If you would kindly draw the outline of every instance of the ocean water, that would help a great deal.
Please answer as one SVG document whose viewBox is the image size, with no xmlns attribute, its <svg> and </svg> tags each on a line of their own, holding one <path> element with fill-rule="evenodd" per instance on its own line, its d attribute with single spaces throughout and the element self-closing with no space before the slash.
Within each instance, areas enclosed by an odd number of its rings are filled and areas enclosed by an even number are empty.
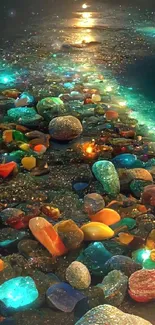
<svg viewBox="0 0 155 325">
<path fill-rule="evenodd" d="M 41 82 L 45 77 L 44 73 L 49 71 L 46 64 L 37 60 L 37 56 L 41 51 L 47 54 L 59 52 L 63 44 L 80 45 L 83 41 L 90 44 L 82 48 L 76 48 L 69 50 L 70 60 L 79 62 L 81 64 L 88 62 L 92 66 L 97 67 L 98 71 L 106 71 L 110 74 L 111 82 L 117 83 L 122 95 L 125 99 L 129 107 L 132 111 L 132 116 L 138 118 L 141 123 L 147 123 L 150 128 L 154 128 L 155 116 L 154 112 L 155 108 L 155 59 L 154 55 L 155 51 L 155 8 L 154 1 L 149 0 L 147 3 L 142 0 L 133 1 L 115 0 L 105 1 L 91 0 L 86 2 L 88 7 L 84 10 L 81 5 L 85 2 L 79 1 L 66 0 L 50 1 L 35 0 L 31 1 L 7 0 L 8 1 L 1 0 L 1 12 L 0 27 L 1 31 L 0 46 L 1 55 L 0 66 L 1 71 L 0 80 L 0 86 L 6 85 L 8 81 L 6 74 L 11 79 L 12 69 L 15 61 L 17 71 L 18 61 L 21 68 L 16 73 L 22 78 L 23 74 L 21 67 L 26 67 L 26 73 L 30 74 L 30 69 L 25 62 L 29 60 L 32 53 L 35 64 L 33 68 L 33 83 L 37 83 L 37 71 Z"/>
</svg>

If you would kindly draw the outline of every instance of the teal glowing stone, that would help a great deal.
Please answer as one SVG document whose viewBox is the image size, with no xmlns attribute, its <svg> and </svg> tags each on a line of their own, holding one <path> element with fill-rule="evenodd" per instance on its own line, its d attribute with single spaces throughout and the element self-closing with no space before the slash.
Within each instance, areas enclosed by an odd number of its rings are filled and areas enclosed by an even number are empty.
<svg viewBox="0 0 155 325">
<path fill-rule="evenodd" d="M 92 170 L 96 178 L 102 185 L 104 189 L 104 190 L 107 194 L 115 197 L 120 191 L 120 183 L 118 175 L 116 170 L 114 166 L 110 161 L 102 160 L 94 163 L 92 167 Z"/>
<path fill-rule="evenodd" d="M 7 309 L 12 309 L 12 308 L 17 310 L 23 308 L 23 306 L 25 310 L 26 306 L 30 307 L 30 306 L 38 297 L 38 291 L 34 282 L 32 278 L 28 276 L 26 277 L 17 277 L 9 280 L 3 283 L 0 287 L 0 301 L 2 301 Z"/>
</svg>

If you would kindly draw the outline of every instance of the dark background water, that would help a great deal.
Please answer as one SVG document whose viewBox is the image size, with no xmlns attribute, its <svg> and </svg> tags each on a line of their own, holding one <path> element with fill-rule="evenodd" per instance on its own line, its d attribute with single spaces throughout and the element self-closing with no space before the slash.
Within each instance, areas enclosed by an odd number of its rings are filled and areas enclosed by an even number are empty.
<svg viewBox="0 0 155 325">
<path fill-rule="evenodd" d="M 106 22 L 115 32 L 115 27 L 121 26 L 121 28 L 135 27 L 135 30 L 139 25 L 150 26 L 155 26 L 155 0 L 93 0 L 83 1 L 61 0 L 0 0 L 0 48 L 5 48 L 10 49 L 12 44 L 14 44 L 18 41 L 28 38 L 35 33 L 40 37 L 40 42 L 43 38 L 46 46 L 48 37 L 46 34 L 46 29 L 51 28 L 51 34 L 52 36 L 53 31 L 51 26 L 53 22 L 58 30 L 61 20 L 64 19 L 63 26 L 72 20 L 73 12 L 78 11 L 82 4 L 85 2 L 90 5 L 90 10 L 99 12 L 103 14 L 98 24 Z M 120 63 L 120 76 L 119 73 L 119 68 L 117 72 L 119 77 L 127 84 L 135 87 L 150 100 L 155 100 L 155 60 L 154 56 L 155 50 L 155 38 L 143 36 L 143 42 L 136 44 L 135 39 L 131 47 L 131 35 L 126 35 L 126 39 L 121 47 L 122 53 L 126 51 L 126 56 L 134 59 L 122 68 Z M 103 33 L 100 32 L 98 38 L 104 45 L 105 38 Z M 118 30 L 118 44 L 120 44 L 121 37 Z M 70 29 L 68 33 L 72 34 L 74 32 Z M 57 34 L 52 38 L 57 38 Z M 43 25 L 44 32 L 41 30 Z"/>
</svg>

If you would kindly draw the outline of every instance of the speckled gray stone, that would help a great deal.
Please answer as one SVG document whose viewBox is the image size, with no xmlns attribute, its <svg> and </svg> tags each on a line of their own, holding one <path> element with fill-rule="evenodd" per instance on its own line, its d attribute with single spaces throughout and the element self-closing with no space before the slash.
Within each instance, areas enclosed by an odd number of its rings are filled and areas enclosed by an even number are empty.
<svg viewBox="0 0 155 325">
<path fill-rule="evenodd" d="M 66 270 L 66 280 L 74 287 L 78 289 L 85 289 L 89 287 L 91 282 L 91 277 L 89 271 L 85 265 L 80 262 L 76 261 L 73 261 Z"/>
<path fill-rule="evenodd" d="M 137 316 L 128 314 L 123 312 L 117 308 L 109 305 L 104 304 L 106 305 L 101 305 L 92 309 L 85 314 L 75 325 L 124 325 L 152 325 L 151 323 Z"/>
</svg>

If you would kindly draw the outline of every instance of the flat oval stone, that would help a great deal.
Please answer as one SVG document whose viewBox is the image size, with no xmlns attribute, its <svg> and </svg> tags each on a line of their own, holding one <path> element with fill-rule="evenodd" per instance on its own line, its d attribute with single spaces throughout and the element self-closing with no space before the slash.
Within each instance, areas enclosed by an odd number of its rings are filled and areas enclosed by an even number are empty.
<svg viewBox="0 0 155 325">
<path fill-rule="evenodd" d="M 104 273 L 105 275 L 109 273 L 110 271 L 115 270 L 119 270 L 126 275 L 129 276 L 136 271 L 141 269 L 142 267 L 141 265 L 135 262 L 129 257 L 121 255 L 117 255 L 112 257 L 105 263 L 104 268 Z"/>
<path fill-rule="evenodd" d="M 124 274 L 117 270 L 114 270 L 110 272 L 109 273 L 106 277 L 105 276 L 101 284 L 98 284 L 97 287 L 99 287 L 103 290 L 105 301 L 108 304 L 110 304 L 117 307 L 118 306 L 120 306 L 124 299 L 127 291 L 128 279 L 128 277 L 124 275 Z"/>
<path fill-rule="evenodd" d="M 90 272 L 95 275 L 103 275 L 104 273 L 104 266 L 107 260 L 108 261 L 112 256 L 112 255 L 104 246 L 101 242 L 95 242 L 91 244 L 83 251 L 82 251 L 77 259 L 77 261 L 79 261 L 85 265 L 86 265 Z"/>
<path fill-rule="evenodd" d="M 115 196 L 120 193 L 120 184 L 118 175 L 116 170 L 113 164 L 109 161 L 104 160 L 100 160 L 100 161 L 95 162 L 92 167 L 92 170 L 96 178 L 102 185 L 105 191 L 108 195 Z"/>
<path fill-rule="evenodd" d="M 72 288 L 69 284 L 62 282 L 61 283 L 55 284 L 50 287 L 47 291 L 46 294 L 48 305 L 52 308 L 57 309 L 64 312 L 69 312 L 69 313 L 73 311 L 77 303 L 81 300 L 86 298 L 81 292 Z"/>
<path fill-rule="evenodd" d="M 94 308 L 87 312 L 75 325 L 102 325 L 134 325 L 152 325 L 151 323 L 137 316 L 128 314 L 123 312 L 117 308 L 113 306 L 108 305 L 104 304 L 106 305 L 101 305 Z"/>
<path fill-rule="evenodd" d="M 110 226 L 120 221 L 120 216 L 115 210 L 107 208 L 105 208 L 101 210 L 94 215 L 90 216 L 91 221 L 104 223 L 105 224 L 109 226 Z"/>
<path fill-rule="evenodd" d="M 17 277 L 9 280 L 3 283 L 0 287 L 0 299 L 4 304 L 7 309 L 13 309 L 17 310 L 23 308 L 21 307 L 27 308 L 25 307 L 30 308 L 31 304 L 33 304 L 38 297 L 38 291 L 34 282 L 32 278 L 28 276 L 26 277 Z"/>
<path fill-rule="evenodd" d="M 136 272 L 131 275 L 129 279 L 129 293 L 132 299 L 133 299 L 138 302 L 147 302 L 155 299 L 155 269 L 153 270 L 146 270 L 142 269 L 142 270 Z"/>
<path fill-rule="evenodd" d="M 60 116 L 51 120 L 51 121 L 49 124 L 49 132 L 53 139 L 64 141 L 72 140 L 76 138 L 82 134 L 83 128 L 81 123 L 76 117 L 72 116 Z"/>
<path fill-rule="evenodd" d="M 83 231 L 84 235 L 84 240 L 87 241 L 91 241 L 102 240 L 110 238 L 114 236 L 114 233 L 112 229 L 106 225 L 102 223 L 98 222 L 91 222 L 82 226 L 81 229 Z"/>
<path fill-rule="evenodd" d="M 66 270 L 66 279 L 69 283 L 72 286 L 77 289 L 85 289 L 89 287 L 91 283 L 91 277 L 89 271 L 85 265 L 80 262 L 76 261 L 73 261 Z"/>
<path fill-rule="evenodd" d="M 31 219 L 29 223 L 29 227 L 31 231 L 33 234 L 42 245 L 53 255 L 57 256 L 64 255 L 67 251 L 67 250 L 60 238 L 58 234 L 55 230 L 53 226 L 45 219 L 41 217 L 38 217 Z"/>
</svg>

